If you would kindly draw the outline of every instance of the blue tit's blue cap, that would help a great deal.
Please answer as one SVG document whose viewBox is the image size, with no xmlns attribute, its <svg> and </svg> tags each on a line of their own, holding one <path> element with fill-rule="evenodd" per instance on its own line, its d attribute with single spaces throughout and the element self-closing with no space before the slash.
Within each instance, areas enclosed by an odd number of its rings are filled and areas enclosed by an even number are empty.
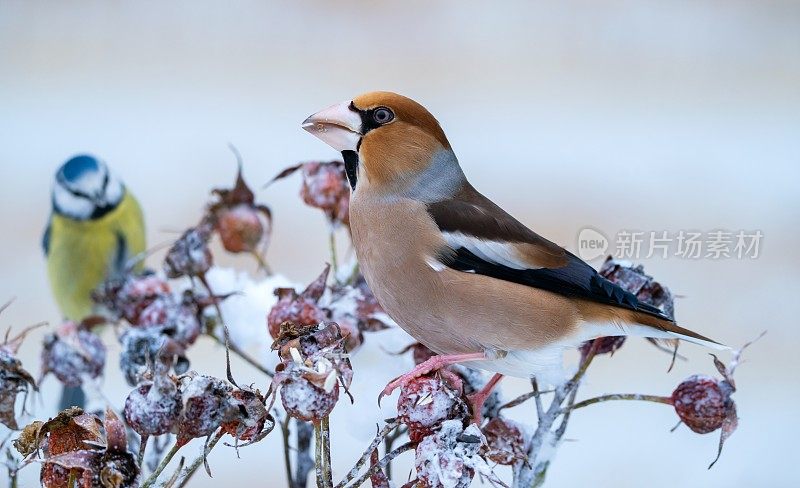
<svg viewBox="0 0 800 488">
<path fill-rule="evenodd" d="M 84 174 L 98 172 L 100 167 L 100 163 L 95 157 L 88 155 L 79 155 L 70 159 L 62 165 L 60 172 L 64 181 L 73 183 L 80 179 Z"/>
</svg>

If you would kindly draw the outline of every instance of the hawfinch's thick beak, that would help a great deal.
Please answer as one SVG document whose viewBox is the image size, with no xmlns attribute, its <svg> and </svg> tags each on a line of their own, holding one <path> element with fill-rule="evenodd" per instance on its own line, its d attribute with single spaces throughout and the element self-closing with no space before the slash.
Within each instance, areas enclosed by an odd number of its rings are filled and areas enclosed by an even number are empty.
<svg viewBox="0 0 800 488">
<path fill-rule="evenodd" d="M 302 124 L 302 128 L 340 152 L 348 150 L 356 151 L 358 143 L 361 137 L 361 119 L 359 114 L 350 108 L 352 103 L 348 101 L 327 108 L 308 117 Z"/>
</svg>

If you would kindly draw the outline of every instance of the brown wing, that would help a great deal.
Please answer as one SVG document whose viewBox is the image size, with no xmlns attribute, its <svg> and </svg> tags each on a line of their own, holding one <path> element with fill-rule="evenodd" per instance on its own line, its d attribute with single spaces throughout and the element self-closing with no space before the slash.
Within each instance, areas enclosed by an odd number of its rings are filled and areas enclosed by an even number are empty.
<svg viewBox="0 0 800 488">
<path fill-rule="evenodd" d="M 507 281 L 538 288 L 572 298 L 578 298 L 644 313 L 665 320 L 673 321 L 659 309 L 641 302 L 632 294 L 602 277 L 589 265 L 563 248 L 536 234 L 468 184 L 452 198 L 444 201 L 428 204 L 428 211 L 448 242 L 448 249 L 443 249 L 438 258 L 447 266 L 460 271 L 482 274 Z"/>
</svg>

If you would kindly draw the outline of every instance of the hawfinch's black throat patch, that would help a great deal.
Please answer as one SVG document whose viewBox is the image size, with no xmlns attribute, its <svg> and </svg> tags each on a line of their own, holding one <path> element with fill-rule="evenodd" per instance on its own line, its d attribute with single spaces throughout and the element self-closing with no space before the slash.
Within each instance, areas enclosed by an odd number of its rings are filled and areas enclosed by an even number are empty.
<svg viewBox="0 0 800 488">
<path fill-rule="evenodd" d="M 359 162 L 358 155 L 355 151 L 349 150 L 344 150 L 342 154 L 344 161 L 346 174 L 350 185 L 352 190 L 355 190 L 357 182 L 357 178 L 358 162 Z"/>
</svg>

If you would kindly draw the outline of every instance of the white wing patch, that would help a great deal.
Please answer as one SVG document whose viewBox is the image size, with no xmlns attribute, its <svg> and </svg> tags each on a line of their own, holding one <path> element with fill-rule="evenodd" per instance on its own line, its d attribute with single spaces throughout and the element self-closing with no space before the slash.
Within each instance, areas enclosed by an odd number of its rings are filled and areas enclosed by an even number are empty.
<svg viewBox="0 0 800 488">
<path fill-rule="evenodd" d="M 467 249 L 478 257 L 486 261 L 518 270 L 531 269 L 530 265 L 523 261 L 513 243 L 487 240 L 457 232 L 444 232 L 443 234 L 448 245 L 454 249 L 463 248 Z"/>
</svg>

